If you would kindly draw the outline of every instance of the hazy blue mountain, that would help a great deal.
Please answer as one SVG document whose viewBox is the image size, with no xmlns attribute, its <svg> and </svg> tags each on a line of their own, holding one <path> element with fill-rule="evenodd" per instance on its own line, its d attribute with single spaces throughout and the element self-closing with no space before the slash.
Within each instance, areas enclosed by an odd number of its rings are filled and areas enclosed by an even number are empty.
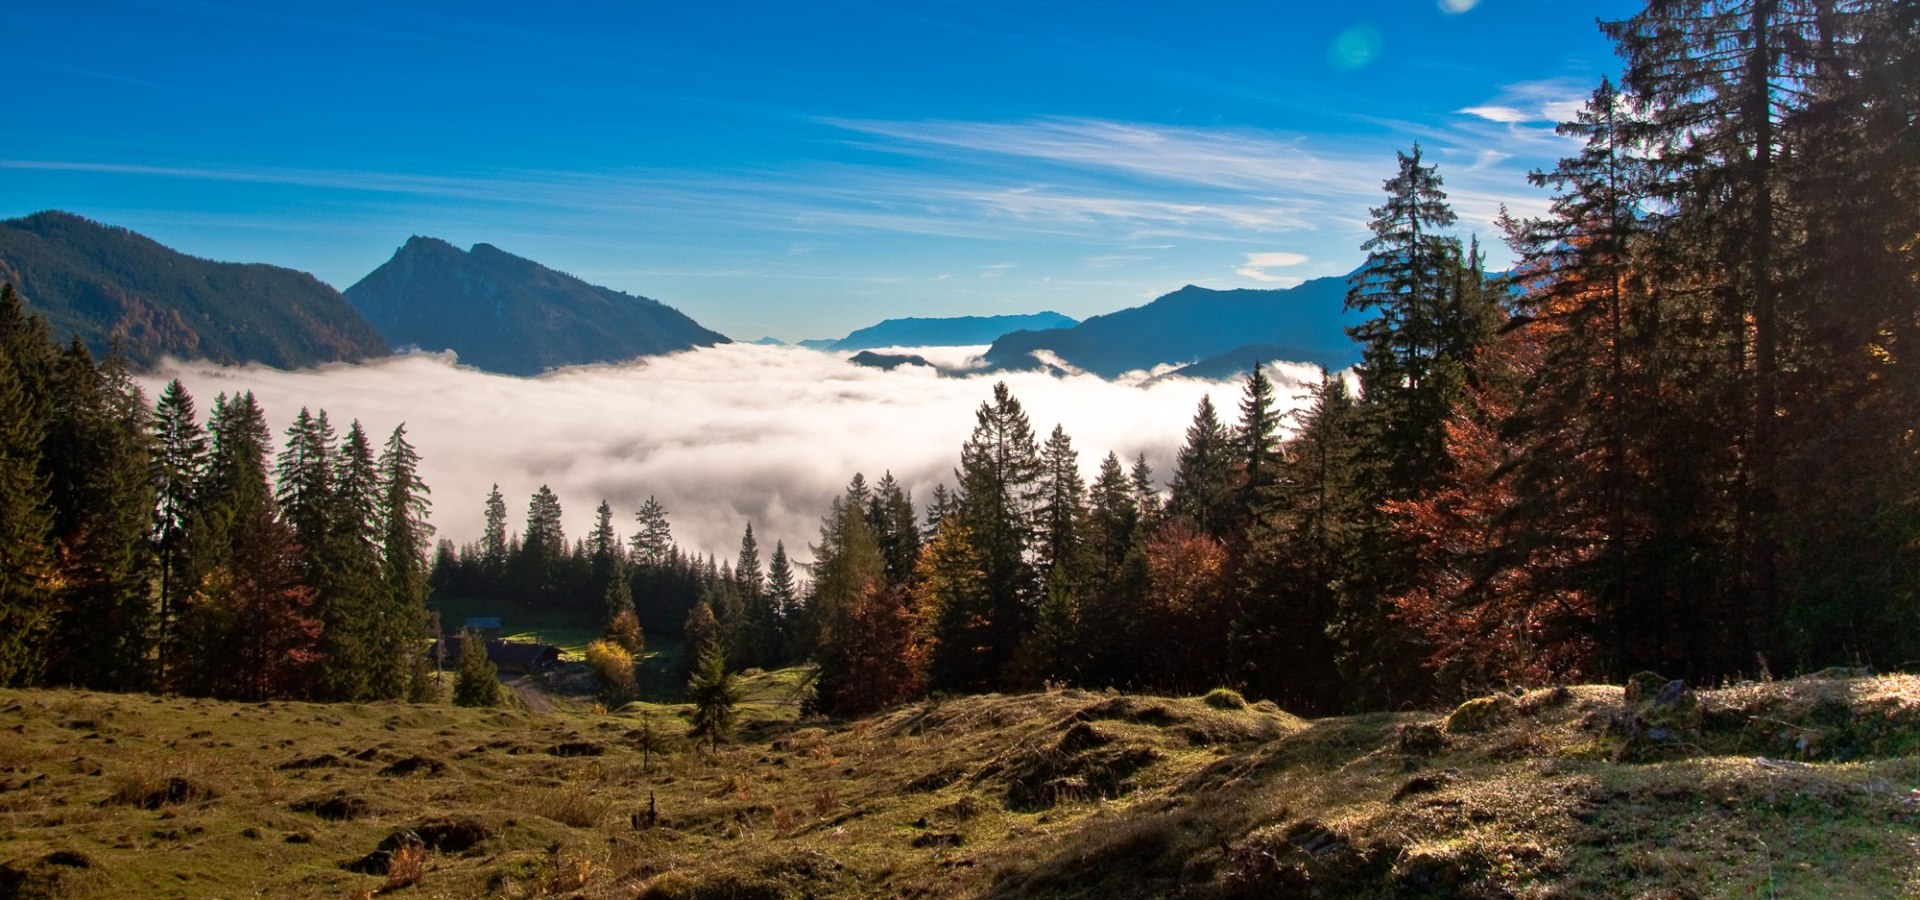
<svg viewBox="0 0 1920 900">
<path fill-rule="evenodd" d="M 461 363 L 504 374 L 532 375 L 552 367 L 623 360 L 730 342 L 728 338 L 703 327 L 689 317 L 657 301 L 596 286 L 481 242 L 467 252 L 439 239 L 414 236 L 391 259 L 344 292 L 347 300 L 367 318 L 392 347 L 455 351 Z"/>
<path fill-rule="evenodd" d="M 1344 311 L 1346 276 L 1313 279 L 1293 288 L 1216 290 L 1189 285 L 1141 306 L 1087 319 L 1071 329 L 1014 332 L 995 341 L 985 356 L 991 366 L 1005 370 L 1042 368 L 1036 352 L 1050 353 L 1071 366 L 1108 378 L 1164 364 L 1185 365 L 1200 363 L 1214 369 L 1237 363 L 1243 372 L 1257 353 L 1262 360 L 1318 363 L 1337 370 L 1357 362 L 1360 348 L 1346 335 L 1345 328 L 1364 320 L 1364 314 Z M 1244 351 L 1250 356 L 1242 362 L 1232 358 Z"/>
<path fill-rule="evenodd" d="M 332 288 L 306 273 L 270 265 L 215 262 L 182 254 L 127 229 L 105 225 L 69 213 L 49 211 L 0 223 L 0 281 L 13 282 L 31 307 L 45 316 L 62 342 L 76 335 L 99 355 L 115 342 L 134 364 L 148 367 L 164 355 L 232 364 L 257 362 L 286 369 L 383 356 L 387 348 L 377 332 Z"/>
<path fill-rule="evenodd" d="M 1294 345 L 1278 344 L 1256 344 L 1241 346 L 1222 354 L 1197 361 L 1167 373 L 1171 377 L 1186 377 L 1213 380 L 1222 380 L 1241 377 L 1249 373 L 1255 363 L 1268 363 L 1280 361 L 1297 361 L 1315 362 L 1313 351 Z M 1327 366 L 1331 370 L 1345 366 Z M 1353 361 L 1358 361 L 1357 350 Z"/>
<path fill-rule="evenodd" d="M 786 341 L 770 336 L 757 339 L 751 343 L 755 345 L 781 347 L 788 346 Z"/>
<path fill-rule="evenodd" d="M 800 341 L 800 346 L 828 351 L 845 351 L 892 347 L 965 346 L 989 344 L 1007 334 L 1021 330 L 1041 331 L 1072 327 L 1077 321 L 1058 312 L 1047 311 L 1028 315 L 972 316 L 936 318 L 903 318 L 889 319 L 855 331 L 843 338 Z"/>
</svg>

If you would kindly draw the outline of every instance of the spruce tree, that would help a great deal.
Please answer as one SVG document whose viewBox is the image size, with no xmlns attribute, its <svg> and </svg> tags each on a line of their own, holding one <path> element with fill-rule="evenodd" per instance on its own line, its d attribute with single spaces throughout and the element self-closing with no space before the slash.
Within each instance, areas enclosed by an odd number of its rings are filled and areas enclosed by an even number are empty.
<svg viewBox="0 0 1920 900">
<path fill-rule="evenodd" d="M 708 642 L 699 649 L 698 661 L 687 685 L 689 700 L 693 707 L 689 735 L 696 739 L 705 738 L 716 753 L 720 743 L 731 738 L 736 720 L 740 694 L 735 675 L 727 669 L 726 650 L 717 642 Z"/>
<path fill-rule="evenodd" d="M 758 544 L 754 537 L 752 525 L 748 523 L 742 538 L 740 551 L 734 571 L 734 577 L 741 600 L 743 615 L 740 631 L 743 661 L 746 667 L 772 667 L 782 659 L 784 652 L 779 610 L 776 605 L 777 601 L 768 590 L 766 576 L 761 566 Z"/>
<path fill-rule="evenodd" d="M 427 548 L 435 530 L 429 522 L 430 491 L 419 475 L 420 455 L 406 438 L 404 423 L 391 431 L 378 460 L 380 506 L 377 517 L 382 530 L 380 556 L 383 564 L 384 590 L 378 609 L 374 656 L 387 674 L 375 678 L 375 696 L 389 696 L 401 675 L 410 679 L 423 668 L 424 650 L 421 645 L 426 626 L 426 600 L 428 588 Z"/>
<path fill-rule="evenodd" d="M 482 567 L 495 584 L 505 577 L 509 558 L 508 545 L 507 514 L 504 500 L 497 483 L 492 487 L 485 503 L 485 521 L 480 556 Z"/>
<path fill-rule="evenodd" d="M 1004 382 L 995 384 L 993 398 L 977 409 L 975 428 L 962 448 L 961 465 L 955 476 L 958 483 L 957 514 L 980 566 L 980 590 L 988 604 L 980 612 L 982 619 L 981 652 L 973 661 L 979 668 L 968 680 L 985 684 L 999 677 L 1029 627 L 1040 596 L 1037 574 L 1032 564 L 1041 466 L 1035 439 L 1025 411 Z"/>
<path fill-rule="evenodd" d="M 1147 461 L 1144 453 L 1139 453 L 1129 473 L 1129 481 L 1134 494 L 1135 505 L 1144 527 L 1151 529 L 1159 520 L 1164 510 L 1162 497 L 1154 483 L 1152 470 Z"/>
<path fill-rule="evenodd" d="M 397 623 L 386 601 L 388 592 L 381 552 L 384 535 L 380 519 L 382 499 L 375 455 L 363 427 L 353 420 L 333 460 L 334 469 L 327 529 L 322 545 L 307 548 L 308 556 L 317 563 L 321 619 L 324 627 L 322 671 L 331 697 L 344 700 L 393 699 L 404 695 L 406 672 L 390 628 Z"/>
<path fill-rule="evenodd" d="M 911 496 L 888 471 L 875 486 L 867 506 L 867 518 L 885 561 L 888 583 L 903 584 L 909 582 L 921 547 L 921 538 Z"/>
<path fill-rule="evenodd" d="M 42 447 L 41 468 L 47 477 L 60 582 L 57 613 L 50 645 L 49 678 L 62 683 L 117 690 L 145 689 L 151 685 L 153 621 L 149 584 L 151 555 L 148 537 L 154 505 L 150 466 L 149 407 L 117 354 L 96 365 L 89 350 L 76 339 L 62 355 L 50 381 L 52 408 Z"/>
<path fill-rule="evenodd" d="M 1224 537 L 1234 524 L 1234 434 L 1220 420 L 1210 397 L 1203 395 L 1198 404 L 1194 418 L 1186 433 L 1186 442 L 1178 453 L 1171 492 L 1170 508 L 1176 513 L 1184 517 L 1203 533 L 1215 537 Z"/>
<path fill-rule="evenodd" d="M 454 705 L 468 707 L 491 707 L 500 705 L 504 700 L 504 690 L 498 679 L 497 668 L 488 657 L 484 639 L 480 633 L 470 629 L 463 632 L 461 649 L 453 692 Z"/>
<path fill-rule="evenodd" d="M 1327 713 L 1347 699 L 1334 691 L 1336 648 L 1327 634 L 1339 602 L 1338 585 L 1346 577 L 1361 502 L 1355 482 L 1354 456 L 1358 448 L 1354 426 L 1355 405 L 1343 378 L 1323 372 L 1304 409 L 1298 411 L 1294 435 L 1281 446 L 1274 481 L 1264 493 L 1242 573 L 1246 595 L 1244 619 L 1235 624 L 1235 657 L 1251 691 L 1275 699 L 1289 709 Z"/>
<path fill-rule="evenodd" d="M 800 607 L 800 594 L 783 541 L 777 541 L 768 567 L 766 595 L 769 609 L 773 612 L 777 638 L 774 648 L 778 661 L 788 661 L 798 656 L 798 629 L 803 611 Z"/>
<path fill-rule="evenodd" d="M 55 579 L 49 540 L 52 527 L 46 478 L 38 470 L 48 403 L 41 374 L 33 371 L 35 358 L 45 358 L 52 345 L 42 320 L 24 312 L 22 301 L 10 283 L 0 285 L 0 685 L 13 686 L 37 682 L 45 656 L 45 635 L 50 625 Z"/>
<path fill-rule="evenodd" d="M 568 546 L 562 526 L 562 510 L 560 502 L 552 490 L 543 483 L 530 498 L 527 512 L 526 527 L 517 552 L 511 562 L 512 583 L 517 587 L 524 602 L 530 602 L 549 609 L 557 603 L 562 592 L 563 572 L 568 552 Z"/>
<path fill-rule="evenodd" d="M 641 567 L 655 569 L 665 566 L 668 562 L 675 546 L 667 511 L 653 496 L 649 497 L 636 516 L 640 529 L 632 536 L 632 547 L 634 562 Z"/>
<path fill-rule="evenodd" d="M 1078 455 L 1063 428 L 1057 424 L 1041 451 L 1039 481 L 1039 501 L 1036 511 L 1036 541 L 1038 548 L 1038 569 L 1050 595 L 1058 584 L 1061 590 L 1070 590 L 1070 585 L 1081 576 L 1081 557 L 1086 531 L 1086 487 L 1079 471 Z"/>
<path fill-rule="evenodd" d="M 592 596 L 605 598 L 616 564 L 624 564 L 625 550 L 623 543 L 613 526 L 611 506 L 603 498 L 596 510 L 595 525 L 586 538 L 586 548 L 590 565 L 589 590 Z"/>
<path fill-rule="evenodd" d="M 1257 360 L 1245 380 L 1238 424 L 1234 431 L 1239 494 L 1235 506 L 1236 525 L 1246 525 L 1264 494 L 1277 478 L 1279 413 L 1274 407 L 1275 397 L 1274 386 Z"/>
<path fill-rule="evenodd" d="M 191 533 L 196 487 L 208 462 L 208 436 L 197 419 L 193 398 L 176 378 L 165 387 L 157 404 L 153 421 L 154 434 L 151 473 L 156 495 L 151 534 L 158 586 L 155 641 L 159 666 L 155 680 L 162 688 L 169 683 L 163 664 L 171 656 L 172 628 L 182 598 L 190 589 L 191 564 L 187 557 L 192 544 Z"/>
</svg>

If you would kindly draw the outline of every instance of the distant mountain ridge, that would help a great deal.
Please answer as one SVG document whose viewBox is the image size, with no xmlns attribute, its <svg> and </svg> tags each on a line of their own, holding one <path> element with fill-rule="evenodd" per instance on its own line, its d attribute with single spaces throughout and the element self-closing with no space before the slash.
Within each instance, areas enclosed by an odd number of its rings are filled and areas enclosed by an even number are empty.
<svg viewBox="0 0 1920 900">
<path fill-rule="evenodd" d="M 1108 378 L 1163 365 L 1189 366 L 1197 377 L 1228 377 L 1249 370 L 1255 361 L 1313 362 L 1335 370 L 1357 363 L 1361 350 L 1347 335 L 1345 329 L 1364 320 L 1364 313 L 1344 310 L 1348 281 L 1346 275 L 1312 279 L 1292 288 L 1216 290 L 1189 285 L 1140 306 L 1088 319 L 1069 329 L 1013 332 L 995 341 L 985 355 L 988 365 L 1005 371 L 1047 368 L 1042 356 L 1049 355 L 1075 368 Z"/>
<path fill-rule="evenodd" d="M 337 361 L 356 361 L 386 355 L 387 344 L 336 290 L 306 273 L 273 265 L 216 262 L 183 254 L 130 230 L 98 223 L 71 213 L 48 211 L 0 223 L 0 280 L 13 283 L 31 307 L 44 315 L 61 341 L 76 335 L 98 355 L 115 345 L 136 366 L 149 367 L 165 356 L 229 364 L 260 363 L 281 368 L 299 368 Z"/>
<path fill-rule="evenodd" d="M 799 346 L 834 351 L 866 350 L 890 347 L 964 346 L 989 344 L 1007 334 L 1017 331 L 1043 331 L 1071 327 L 1078 324 L 1075 319 L 1053 311 L 1021 315 L 943 317 L 912 317 L 888 319 L 850 333 L 845 338 L 801 341 Z"/>
<path fill-rule="evenodd" d="M 727 337 L 704 327 L 684 314 L 657 301 L 597 286 L 481 242 L 466 252 L 440 239 L 414 236 L 389 260 L 346 291 L 345 296 L 393 348 L 417 347 L 428 351 L 453 350 L 462 363 L 502 374 L 533 375 L 552 367 L 618 361 L 731 342 Z"/>
</svg>

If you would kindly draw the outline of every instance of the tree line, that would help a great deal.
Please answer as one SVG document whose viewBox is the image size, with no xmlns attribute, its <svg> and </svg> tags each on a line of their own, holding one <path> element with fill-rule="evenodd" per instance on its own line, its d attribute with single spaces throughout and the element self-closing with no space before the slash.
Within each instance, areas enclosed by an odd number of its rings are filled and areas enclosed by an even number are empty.
<svg viewBox="0 0 1920 900">
<path fill-rule="evenodd" d="M 176 379 L 150 407 L 118 353 L 99 360 L 77 339 L 63 349 L 10 283 L 0 286 L 0 589 L 0 684 L 164 691 L 247 700 L 278 698 L 351 700 L 426 696 L 425 611 L 429 494 L 418 474 L 419 456 L 398 426 L 378 450 L 357 421 L 341 437 L 324 412 L 301 410 L 276 458 L 264 411 L 251 393 L 218 396 L 204 424 L 188 391 Z"/>
</svg>

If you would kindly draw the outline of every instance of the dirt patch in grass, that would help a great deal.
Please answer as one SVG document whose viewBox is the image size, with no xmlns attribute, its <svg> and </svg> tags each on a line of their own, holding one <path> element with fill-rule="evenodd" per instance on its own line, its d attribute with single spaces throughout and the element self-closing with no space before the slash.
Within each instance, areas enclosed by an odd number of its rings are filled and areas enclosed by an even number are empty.
<svg viewBox="0 0 1920 900">
<path fill-rule="evenodd" d="M 440 760 L 418 755 L 409 755 L 398 760 L 381 769 L 378 774 L 389 777 L 404 777 L 412 775 L 440 775 L 446 768 L 446 764 Z"/>
<path fill-rule="evenodd" d="M 209 786 L 180 776 L 169 776 L 162 778 L 133 778 L 126 780 L 103 802 L 108 805 L 124 805 L 146 810 L 156 810 L 166 806 L 206 801 L 215 798 L 216 792 Z"/>
<path fill-rule="evenodd" d="M 328 821 L 349 821 L 364 818 L 369 815 L 371 808 L 367 801 L 359 797 L 337 793 L 332 795 L 310 798 L 293 803 L 291 809 L 296 812 L 307 813 Z"/>
</svg>

